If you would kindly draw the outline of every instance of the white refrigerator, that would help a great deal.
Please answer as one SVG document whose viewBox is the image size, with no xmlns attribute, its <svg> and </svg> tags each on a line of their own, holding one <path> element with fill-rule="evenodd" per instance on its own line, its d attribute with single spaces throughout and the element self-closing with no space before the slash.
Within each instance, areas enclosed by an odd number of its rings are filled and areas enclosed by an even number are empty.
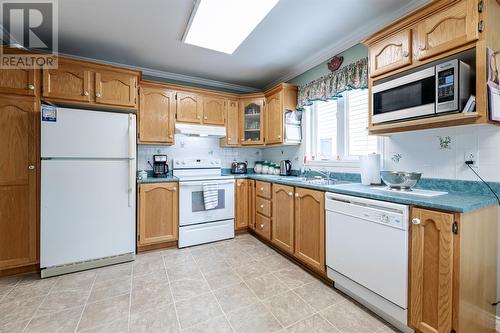
<svg viewBox="0 0 500 333">
<path fill-rule="evenodd" d="M 136 119 L 134 114 L 75 109 L 47 106 L 43 105 L 41 115 L 41 260 L 42 278 L 131 260 L 135 258 L 136 174 Z"/>
</svg>

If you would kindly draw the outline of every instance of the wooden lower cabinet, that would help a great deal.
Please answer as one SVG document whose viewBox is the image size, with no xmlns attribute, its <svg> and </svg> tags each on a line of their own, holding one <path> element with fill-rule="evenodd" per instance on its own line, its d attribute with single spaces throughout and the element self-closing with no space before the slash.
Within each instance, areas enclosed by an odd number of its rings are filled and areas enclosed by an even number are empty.
<svg viewBox="0 0 500 333">
<path fill-rule="evenodd" d="M 250 226 L 251 222 L 251 206 L 252 200 L 250 196 L 252 192 L 252 180 L 244 179 L 237 179 L 235 182 L 236 187 L 235 188 L 235 230 L 243 230 Z"/>
<path fill-rule="evenodd" d="M 456 214 L 417 208 L 413 208 L 411 213 L 410 238 L 409 325 L 418 332 L 426 333 L 473 332 L 478 333 L 495 332 L 495 307 L 491 305 L 496 300 L 496 284 L 498 217 L 498 206 L 491 206 L 471 213 Z"/>
<path fill-rule="evenodd" d="M 301 188 L 295 188 L 295 256 L 306 264 L 319 271 L 326 272 L 325 263 L 325 209 L 324 192 Z"/>
<path fill-rule="evenodd" d="M 278 184 L 274 184 L 272 188 L 272 217 L 273 215 L 271 241 L 277 246 L 288 253 L 293 254 L 294 252 L 294 194 L 295 192 L 294 187 Z"/>
<path fill-rule="evenodd" d="M 0 271 L 8 269 L 32 265 L 38 263 L 38 235 L 39 231 L 38 206 L 38 196 L 39 158 L 38 147 L 39 119 L 38 104 L 33 97 L 7 96 L 0 95 L 0 154 L 1 158 L 0 167 Z"/>
<path fill-rule="evenodd" d="M 255 218 L 255 230 L 260 236 L 269 241 L 271 240 L 271 218 L 267 217 L 264 216 L 258 213 L 256 213 Z"/>
<path fill-rule="evenodd" d="M 178 208 L 178 183 L 174 182 L 168 183 L 157 183 L 139 184 L 138 215 L 138 225 L 137 230 L 138 234 L 137 241 L 137 246 L 140 250 L 141 247 L 170 242 L 178 240 L 178 229 L 179 225 Z"/>
</svg>

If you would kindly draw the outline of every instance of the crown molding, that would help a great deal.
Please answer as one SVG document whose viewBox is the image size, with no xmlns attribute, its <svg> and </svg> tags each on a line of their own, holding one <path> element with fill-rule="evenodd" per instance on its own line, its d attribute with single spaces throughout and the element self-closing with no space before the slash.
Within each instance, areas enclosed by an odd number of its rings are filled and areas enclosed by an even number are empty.
<svg viewBox="0 0 500 333">
<path fill-rule="evenodd" d="M 250 93 L 261 92 L 262 90 L 257 88 L 235 84 L 214 80 L 193 76 L 163 71 L 137 66 L 135 66 L 97 59 L 58 52 L 58 55 L 65 56 L 81 60 L 88 61 L 120 67 L 135 70 L 141 71 L 143 75 L 151 76 L 164 79 L 200 85 L 217 89 L 217 88 L 242 93 Z"/>
<path fill-rule="evenodd" d="M 290 68 L 288 72 L 265 86 L 263 90 L 269 89 L 277 84 L 284 82 L 287 82 L 310 69 L 328 60 L 334 55 L 338 54 L 359 43 L 364 39 L 377 31 L 405 15 L 431 1 L 429 0 L 412 0 L 411 2 L 395 11 L 390 12 L 375 20 L 371 20 L 366 24 L 361 26 L 349 34 L 344 38 L 336 41 L 323 49 Z"/>
</svg>

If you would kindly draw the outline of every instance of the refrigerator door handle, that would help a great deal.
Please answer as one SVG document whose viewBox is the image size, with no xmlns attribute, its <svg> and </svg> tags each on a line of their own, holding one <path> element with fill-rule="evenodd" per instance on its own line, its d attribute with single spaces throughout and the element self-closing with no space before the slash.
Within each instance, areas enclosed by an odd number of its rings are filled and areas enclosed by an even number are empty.
<svg viewBox="0 0 500 333">
<path fill-rule="evenodd" d="M 135 184 L 134 164 L 135 162 L 135 124 L 134 119 L 132 114 L 129 114 L 128 123 L 129 127 L 128 128 L 128 156 L 129 166 L 128 189 L 128 206 L 132 208 L 133 202 L 133 187 Z"/>
</svg>

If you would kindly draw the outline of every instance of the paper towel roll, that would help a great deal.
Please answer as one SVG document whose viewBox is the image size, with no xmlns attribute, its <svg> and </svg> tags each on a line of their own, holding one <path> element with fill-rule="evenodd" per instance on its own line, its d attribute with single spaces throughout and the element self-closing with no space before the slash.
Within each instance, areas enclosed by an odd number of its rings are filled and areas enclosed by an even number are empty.
<svg viewBox="0 0 500 333">
<path fill-rule="evenodd" d="M 380 154 L 371 153 L 373 154 L 361 155 L 360 158 L 360 163 L 361 181 L 363 185 L 379 184 L 381 183 L 380 174 Z"/>
</svg>

